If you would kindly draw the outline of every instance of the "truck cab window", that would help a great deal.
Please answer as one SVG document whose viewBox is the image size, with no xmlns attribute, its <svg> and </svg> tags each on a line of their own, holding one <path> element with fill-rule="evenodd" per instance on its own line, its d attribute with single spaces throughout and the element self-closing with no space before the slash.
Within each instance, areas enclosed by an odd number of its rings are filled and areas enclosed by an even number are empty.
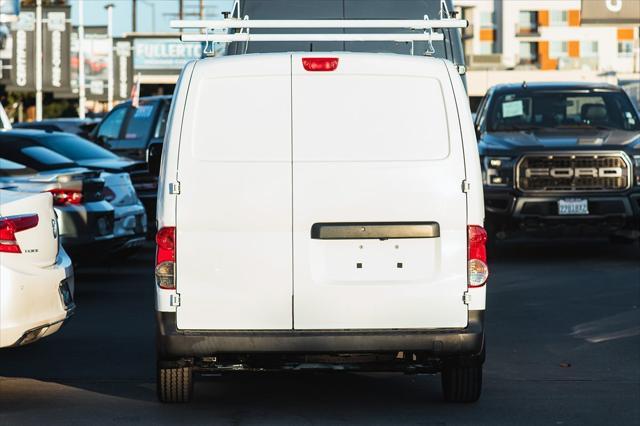
<svg viewBox="0 0 640 426">
<path fill-rule="evenodd" d="M 127 109 L 124 105 L 113 110 L 113 111 L 102 123 L 98 131 L 98 138 L 115 139 L 119 138 L 120 134 L 120 130 L 123 122 L 126 115 Z"/>
</svg>

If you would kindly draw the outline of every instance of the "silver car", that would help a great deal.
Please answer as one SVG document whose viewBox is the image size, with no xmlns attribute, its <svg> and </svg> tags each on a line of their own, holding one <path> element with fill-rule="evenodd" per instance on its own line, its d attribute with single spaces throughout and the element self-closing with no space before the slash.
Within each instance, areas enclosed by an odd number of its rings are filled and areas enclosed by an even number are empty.
<svg viewBox="0 0 640 426">
<path fill-rule="evenodd" d="M 74 259 L 81 258 L 111 249 L 114 238 L 114 208 L 104 197 L 104 181 L 98 172 L 76 167 L 72 164 L 57 163 L 55 169 L 38 171 L 0 155 L 0 189 L 14 190 L 24 192 L 50 192 L 53 196 L 54 206 L 57 216 L 61 243 Z M 26 155 L 35 155 L 42 159 L 46 156 L 52 161 L 56 154 L 38 146 L 36 150 L 26 150 Z"/>
</svg>

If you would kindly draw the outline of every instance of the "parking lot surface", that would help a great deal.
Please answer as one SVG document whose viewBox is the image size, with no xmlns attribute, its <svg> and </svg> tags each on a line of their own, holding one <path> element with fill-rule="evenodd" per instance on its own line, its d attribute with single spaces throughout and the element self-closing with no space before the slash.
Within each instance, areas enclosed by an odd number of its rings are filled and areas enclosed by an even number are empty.
<svg viewBox="0 0 640 426">
<path fill-rule="evenodd" d="M 77 315 L 60 332 L 30 346 L 0 350 L 0 425 L 45 424 L 398 424 L 640 424 L 640 251 L 637 246 L 611 245 L 604 241 L 538 243 L 522 241 L 500 245 L 490 256 L 491 276 L 488 286 L 487 336 L 488 345 L 483 396 L 477 404 L 461 405 L 442 403 L 439 377 L 426 375 L 298 373 L 209 377 L 196 381 L 195 401 L 186 405 L 160 405 L 155 396 L 154 301 L 151 246 L 132 259 L 101 267 L 78 268 L 76 284 Z"/>
</svg>

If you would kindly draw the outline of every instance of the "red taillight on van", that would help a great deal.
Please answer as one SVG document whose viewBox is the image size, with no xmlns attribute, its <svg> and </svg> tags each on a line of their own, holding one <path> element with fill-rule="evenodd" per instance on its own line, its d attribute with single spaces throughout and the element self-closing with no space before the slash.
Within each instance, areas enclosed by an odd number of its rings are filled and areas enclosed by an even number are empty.
<svg viewBox="0 0 640 426">
<path fill-rule="evenodd" d="M 176 238 L 175 240 L 176 231 L 176 227 L 164 227 L 157 232 L 156 239 L 157 248 L 156 253 L 156 263 L 155 272 L 156 282 L 158 286 L 164 289 L 175 289 L 175 270 L 176 248 Z"/>
<path fill-rule="evenodd" d="M 26 215 L 12 216 L 0 218 L 0 252 L 11 253 L 21 253 L 21 249 L 17 242 L 15 235 L 18 232 L 33 228 L 37 226 L 39 222 L 38 214 Z"/>
<path fill-rule="evenodd" d="M 489 274 L 489 269 L 487 263 L 486 247 L 487 237 L 487 233 L 483 227 L 476 225 L 468 225 L 468 287 L 480 287 L 486 284 Z"/>
<path fill-rule="evenodd" d="M 77 190 L 61 189 L 54 189 L 47 191 L 53 194 L 53 203 L 58 206 L 70 204 L 74 205 L 78 205 L 82 203 L 83 199 L 82 192 Z"/>
<path fill-rule="evenodd" d="M 303 67 L 307 71 L 317 72 L 318 71 L 333 71 L 337 69 L 339 61 L 339 58 L 315 57 L 317 58 L 302 58 Z"/>
</svg>

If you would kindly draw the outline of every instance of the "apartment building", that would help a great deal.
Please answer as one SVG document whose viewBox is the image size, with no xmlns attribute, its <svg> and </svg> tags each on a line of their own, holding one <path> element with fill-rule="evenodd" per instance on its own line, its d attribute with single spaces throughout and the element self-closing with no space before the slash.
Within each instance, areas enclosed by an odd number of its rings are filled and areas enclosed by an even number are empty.
<svg viewBox="0 0 640 426">
<path fill-rule="evenodd" d="M 582 0 L 453 0 L 461 16 L 470 21 L 470 26 L 462 33 L 469 72 L 469 88 L 472 96 L 481 96 L 488 86 L 501 82 L 558 80 L 562 79 L 619 82 L 640 81 L 639 27 L 640 15 L 637 24 L 614 25 L 604 23 L 599 25 L 585 24 L 581 21 Z"/>
</svg>

